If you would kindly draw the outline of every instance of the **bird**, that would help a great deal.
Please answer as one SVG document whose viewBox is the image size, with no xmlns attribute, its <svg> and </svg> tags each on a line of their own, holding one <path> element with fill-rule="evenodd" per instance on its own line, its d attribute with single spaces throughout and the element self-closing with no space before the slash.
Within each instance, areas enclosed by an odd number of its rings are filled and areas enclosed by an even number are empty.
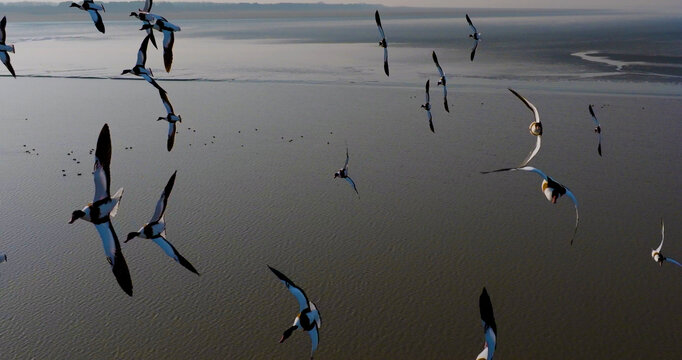
<svg viewBox="0 0 682 360">
<path fill-rule="evenodd" d="M 427 117 L 431 131 L 435 133 L 433 124 L 432 119 L 430 100 L 429 91 L 429 87 L 430 79 L 426 81 L 425 88 L 425 104 L 421 104 L 421 108 L 425 109 L 427 113 Z"/>
<path fill-rule="evenodd" d="M 143 8 L 138 10 L 138 12 L 131 12 L 129 16 L 134 16 L 141 20 L 143 24 L 148 24 L 151 22 L 147 19 L 147 15 L 151 10 L 153 4 L 152 0 L 145 0 L 145 4 Z M 153 46 L 158 49 L 153 32 L 153 28 L 147 28 L 146 31 L 148 35 Z M 151 16 L 148 17 L 151 19 Z"/>
<path fill-rule="evenodd" d="M 386 75 L 389 76 L 388 58 L 387 43 L 383 28 L 381 24 L 380 16 L 379 15 L 378 10 L 376 10 L 375 13 L 375 19 L 381 39 L 378 45 L 384 49 L 384 70 Z"/>
<path fill-rule="evenodd" d="M 0 263 L 8 261 L 7 260 L 7 255 L 2 253 L 0 253 Z"/>
<path fill-rule="evenodd" d="M 536 107 L 525 98 L 514 90 L 509 88 L 509 90 L 515 95 L 533 112 L 534 116 L 534 120 L 529 126 L 529 130 L 531 134 L 537 137 L 536 145 L 535 147 L 518 167 L 523 167 L 527 165 L 534 156 L 538 153 L 541 146 L 541 139 L 543 131 L 542 124 L 540 120 L 539 113 Z"/>
<path fill-rule="evenodd" d="M 593 105 L 590 104 L 588 107 L 589 111 L 596 126 L 593 131 L 598 135 L 598 146 L 597 150 L 599 155 L 602 156 L 601 143 L 602 139 L 601 130 L 600 124 L 593 110 Z"/>
<path fill-rule="evenodd" d="M 491 301 L 485 286 L 479 298 L 479 309 L 484 331 L 485 342 L 483 351 L 477 356 L 476 360 L 492 360 L 496 346 L 497 329 Z"/>
<path fill-rule="evenodd" d="M 6 16 L 3 16 L 2 20 L 0 20 L 0 60 L 7 68 L 14 78 L 16 78 L 16 75 L 12 65 L 11 66 L 10 58 L 8 52 L 15 53 L 15 45 L 6 45 Z"/>
<path fill-rule="evenodd" d="M 348 147 L 346 149 L 346 160 L 343 168 L 338 170 L 334 175 L 335 180 L 338 176 L 339 177 L 346 180 L 353 188 L 358 195 L 359 195 L 358 191 L 354 182 L 349 176 L 348 169 L 349 156 Z"/>
<path fill-rule="evenodd" d="M 129 233 L 124 243 L 126 243 L 136 237 L 150 239 L 156 243 L 166 254 L 187 269 L 198 275 L 199 274 L 192 264 L 187 261 L 166 238 L 166 224 L 164 215 L 169 197 L 173 188 L 177 172 L 176 170 L 168 181 L 157 203 L 154 214 L 148 223 L 144 224 L 142 228 L 138 231 Z"/>
<path fill-rule="evenodd" d="M 119 241 L 112 224 L 111 220 L 117 213 L 123 193 L 122 187 L 111 197 L 110 193 L 110 181 L 111 143 L 109 127 L 106 123 L 99 134 L 95 153 L 94 172 L 95 193 L 93 203 L 89 204 L 82 209 L 73 211 L 69 224 L 71 224 L 79 218 L 94 224 L 101 238 L 106 256 L 118 283 L 125 293 L 131 296 L 133 288 L 129 270 L 122 252 Z"/>
<path fill-rule="evenodd" d="M 172 49 L 174 44 L 174 33 L 177 31 L 181 31 L 180 27 L 171 23 L 163 17 L 154 14 L 155 17 L 150 21 L 143 24 L 141 29 L 149 30 L 150 29 L 155 29 L 163 33 L 164 37 L 163 42 L 163 54 L 165 70 L 169 73 L 172 65 L 173 57 Z"/>
<path fill-rule="evenodd" d="M 440 77 L 437 83 L 437 86 L 441 85 L 443 86 L 444 106 L 445 110 L 449 113 L 449 110 L 447 98 L 447 91 L 446 78 L 444 73 L 440 65 L 439 64 L 435 51 L 432 52 L 432 57 L 437 67 L 437 69 L 440 75 Z"/>
<path fill-rule="evenodd" d="M 471 50 L 470 59 L 472 62 L 474 59 L 475 54 L 479 41 L 480 39 L 481 41 L 481 33 L 478 32 L 476 28 L 473 24 L 468 14 L 464 14 L 466 15 L 466 19 L 473 32 L 473 33 L 468 35 L 473 39 L 474 39 L 474 45 Z"/>
<path fill-rule="evenodd" d="M 145 66 L 147 55 L 146 56 L 147 47 L 150 37 L 146 36 L 142 42 L 140 48 L 138 52 L 136 65 L 131 69 L 126 69 L 122 71 L 121 75 L 129 73 L 139 76 L 143 78 L 155 87 L 161 92 L 166 93 L 166 91 L 158 85 L 158 84 L 153 78 L 153 74 L 151 69 L 145 68 Z"/>
<path fill-rule="evenodd" d="M 167 117 L 160 117 L 156 120 L 159 121 L 164 120 L 168 122 L 169 126 L 168 133 L 167 146 L 167 150 L 170 152 L 173 146 L 176 132 L 176 122 L 182 122 L 181 116 L 175 114 L 172 105 L 169 100 L 166 93 L 159 90 L 159 93 L 162 100 L 163 104 L 166 109 L 167 113 Z"/>
<path fill-rule="evenodd" d="M 570 242 L 571 246 L 578 228 L 579 220 L 578 203 L 577 199 L 570 189 L 554 180 L 539 169 L 529 166 L 524 167 L 496 169 L 498 170 L 481 172 L 482 174 L 486 174 L 494 172 L 513 171 L 522 171 L 533 172 L 539 175 L 543 178 L 543 182 L 541 184 L 541 189 L 548 200 L 554 204 L 555 204 L 558 198 L 564 195 L 568 196 L 573 201 L 576 215 L 576 219 L 574 231 Z"/>
<path fill-rule="evenodd" d="M 682 264 L 675 260 L 671 258 L 663 256 L 662 252 L 661 254 L 661 250 L 664 240 L 664 222 L 662 218 L 661 221 L 661 243 L 660 243 L 658 248 L 654 250 L 653 248 L 651 254 L 651 255 L 654 261 L 656 261 L 661 267 L 664 261 L 666 261 L 677 265 L 682 267 Z"/>
<path fill-rule="evenodd" d="M 311 359 L 313 359 L 313 354 L 318 347 L 319 339 L 319 329 L 321 326 L 321 316 L 315 304 L 309 300 L 303 289 L 294 284 L 290 279 L 280 272 L 268 265 L 268 268 L 278 277 L 297 300 L 299 304 L 299 313 L 296 317 L 292 326 L 285 330 L 279 342 L 281 343 L 291 336 L 292 332 L 299 328 L 308 332 L 312 342 Z"/>
<path fill-rule="evenodd" d="M 70 7 L 75 7 L 88 12 L 90 15 L 96 27 L 101 33 L 105 33 L 105 27 L 101 16 L 98 12 L 98 10 L 106 11 L 102 3 L 97 4 L 92 0 L 84 0 L 82 4 L 80 4 L 73 2 L 71 3 Z"/>
</svg>

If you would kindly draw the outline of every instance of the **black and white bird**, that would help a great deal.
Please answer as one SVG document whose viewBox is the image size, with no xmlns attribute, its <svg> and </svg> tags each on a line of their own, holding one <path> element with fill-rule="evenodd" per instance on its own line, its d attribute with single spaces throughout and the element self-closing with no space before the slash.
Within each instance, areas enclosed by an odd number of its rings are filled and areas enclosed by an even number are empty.
<svg viewBox="0 0 682 360">
<path fill-rule="evenodd" d="M 426 81 L 425 88 L 425 104 L 421 104 L 421 108 L 425 109 L 427 113 L 427 118 L 429 122 L 429 126 L 432 132 L 436 133 L 435 132 L 432 120 L 431 108 L 429 90 L 430 79 Z"/>
<path fill-rule="evenodd" d="M 162 100 L 163 104 L 166 109 L 167 113 L 167 117 L 159 117 L 157 121 L 164 120 L 168 122 L 169 126 L 168 130 L 167 149 L 169 151 L 171 151 L 174 144 L 175 135 L 177 126 L 176 125 L 177 122 L 182 122 L 182 119 L 180 115 L 176 115 L 166 93 L 162 91 L 158 91 Z"/>
<path fill-rule="evenodd" d="M 145 224 L 136 232 L 130 232 L 125 241 L 126 243 L 135 237 L 139 237 L 152 240 L 170 257 L 190 271 L 198 275 L 199 274 L 192 264 L 187 261 L 166 238 L 166 233 L 165 212 L 167 205 L 168 199 L 171 193 L 175 181 L 177 170 L 170 178 L 161 195 L 158 201 L 153 215 L 149 222 Z"/>
<path fill-rule="evenodd" d="M 356 193 L 357 194 L 359 195 L 358 191 L 354 182 L 349 176 L 348 167 L 349 160 L 349 156 L 348 147 L 346 150 L 346 160 L 343 168 L 338 170 L 334 175 L 334 180 L 338 177 L 342 179 L 344 179 L 352 186 Z"/>
<path fill-rule="evenodd" d="M 151 0 L 146 0 L 143 8 L 138 10 L 138 12 L 131 12 L 129 16 L 135 16 L 145 24 L 149 24 L 151 22 L 146 18 L 148 18 L 147 14 L 150 13 L 152 7 L 153 1 Z M 145 29 L 148 35 L 153 46 L 158 49 L 153 32 L 152 27 Z M 150 20 L 153 17 L 149 16 Z"/>
<path fill-rule="evenodd" d="M 482 174 L 486 174 L 494 172 L 513 171 L 522 171 L 533 172 L 539 175 L 543 178 L 541 185 L 541 190 L 549 201 L 555 204 L 558 198 L 564 195 L 568 196 L 573 201 L 575 209 L 576 217 L 574 232 L 570 242 L 572 246 L 578 227 L 579 221 L 578 202 L 574 194 L 565 186 L 557 182 L 540 170 L 530 166 L 524 166 L 526 167 L 497 169 L 497 170 L 482 172 Z"/>
<path fill-rule="evenodd" d="M 122 71 L 121 75 L 129 73 L 139 76 L 143 78 L 155 87 L 161 92 L 165 93 L 166 91 L 158 85 L 153 76 L 151 69 L 145 67 L 147 57 L 146 53 L 149 40 L 149 36 L 146 36 L 142 42 L 140 48 L 138 52 L 136 65 L 131 69 L 126 69 Z"/>
<path fill-rule="evenodd" d="M 383 48 L 384 54 L 384 70 L 386 75 L 389 76 L 388 58 L 387 43 L 383 28 L 381 24 L 380 16 L 379 15 L 378 10 L 376 10 L 375 13 L 375 19 L 381 39 L 379 43 L 379 46 Z"/>
<path fill-rule="evenodd" d="M 94 173 L 95 193 L 93 203 L 89 204 L 82 209 L 73 211 L 69 224 L 80 218 L 94 224 L 101 238 L 105 254 L 119 285 L 131 297 L 133 288 L 128 266 L 122 253 L 119 241 L 112 224 L 111 220 L 117 213 L 124 189 L 119 189 L 112 197 L 110 193 L 110 166 L 112 150 L 108 124 L 105 124 L 99 135 L 95 152 Z"/>
<path fill-rule="evenodd" d="M 15 72 L 11 64 L 10 59 L 8 52 L 15 53 L 15 45 L 6 45 L 6 18 L 4 15 L 1 21 L 0 19 L 0 59 L 7 68 L 14 78 L 16 78 Z"/>
<path fill-rule="evenodd" d="M 594 132 L 598 135 L 598 146 L 597 150 L 599 155 L 602 156 L 601 144 L 602 140 L 601 129 L 600 124 L 593 110 L 593 105 L 590 104 L 588 108 L 592 118 L 595 124 Z"/>
<path fill-rule="evenodd" d="M 473 24 L 467 13 L 466 15 L 466 19 L 469 25 L 473 32 L 472 34 L 469 34 L 469 38 L 470 37 L 474 40 L 474 44 L 471 50 L 470 59 L 472 62 L 474 59 L 475 54 L 479 41 L 480 39 L 481 41 L 481 33 L 478 32 L 476 28 Z"/>
<path fill-rule="evenodd" d="M 284 342 L 296 330 L 300 328 L 308 333 L 312 342 L 311 359 L 313 359 L 313 354 L 318 347 L 319 339 L 319 329 L 321 326 L 321 316 L 315 304 L 309 300 L 303 289 L 295 285 L 290 279 L 280 272 L 269 266 L 268 267 L 284 284 L 296 299 L 299 304 L 299 313 L 296 317 L 293 325 L 284 331 L 280 343 Z"/>
<path fill-rule="evenodd" d="M 532 135 L 536 136 L 537 139 L 535 148 L 534 148 L 519 166 L 520 167 L 526 166 L 530 161 L 539 152 L 541 145 L 541 140 L 543 131 L 542 122 L 541 124 L 539 113 L 536 107 L 525 98 L 514 90 L 510 88 L 508 89 L 523 102 L 532 112 L 534 116 L 534 120 L 529 126 L 529 130 Z"/>
<path fill-rule="evenodd" d="M 88 12 L 92 19 L 96 27 L 101 33 L 105 33 L 105 27 L 101 16 L 98 11 L 100 10 L 106 13 L 106 11 L 102 3 L 97 4 L 92 0 L 84 0 L 82 4 L 80 4 L 73 2 L 71 3 L 70 7 L 75 7 Z"/>
<path fill-rule="evenodd" d="M 664 240 L 664 223 L 662 218 L 661 221 L 661 236 L 662 238 L 658 248 L 654 250 L 653 248 L 651 253 L 653 260 L 657 262 L 661 267 L 663 263 L 664 262 L 669 262 L 677 265 L 682 267 L 682 264 L 675 260 L 671 258 L 663 256 L 661 252 Z"/>
<path fill-rule="evenodd" d="M 447 98 L 447 89 L 446 78 L 444 73 L 440 65 L 439 64 L 435 51 L 432 52 L 432 57 L 435 64 L 439 73 L 440 77 L 437 83 L 437 86 L 443 85 L 444 106 L 445 110 L 449 113 L 449 108 Z"/>
<path fill-rule="evenodd" d="M 484 331 L 485 342 L 483 351 L 477 356 L 476 360 L 492 360 L 496 346 L 497 329 L 492 306 L 490 298 L 485 287 L 484 287 L 479 298 L 479 309 Z"/>
</svg>

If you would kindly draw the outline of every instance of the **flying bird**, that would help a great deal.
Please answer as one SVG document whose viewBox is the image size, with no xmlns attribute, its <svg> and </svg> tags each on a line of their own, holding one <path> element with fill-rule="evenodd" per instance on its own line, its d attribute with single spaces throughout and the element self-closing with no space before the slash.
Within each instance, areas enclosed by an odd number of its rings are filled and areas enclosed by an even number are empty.
<svg viewBox="0 0 682 360">
<path fill-rule="evenodd" d="M 153 17 L 146 15 L 151 12 L 152 4 L 153 4 L 152 0 L 146 0 L 143 8 L 138 10 L 138 12 L 131 12 L 129 16 L 135 16 L 145 24 L 149 24 L 151 22 L 147 18 L 151 19 Z M 152 28 L 148 28 L 144 30 L 146 30 L 147 34 L 150 38 L 150 40 L 153 46 L 158 49 L 153 32 Z M 139 29 L 142 30 L 144 29 Z"/>
<path fill-rule="evenodd" d="M 378 45 L 384 49 L 384 70 L 386 75 L 389 76 L 388 58 L 387 43 L 383 28 L 382 27 L 380 17 L 378 11 L 377 9 L 375 12 L 375 19 L 381 39 Z"/>
<path fill-rule="evenodd" d="M 568 188 L 552 179 L 539 169 L 529 166 L 514 168 L 506 168 L 483 172 L 481 174 L 486 174 L 494 172 L 513 171 L 522 171 L 533 172 L 539 175 L 543 178 L 543 182 L 541 184 L 541 189 L 548 200 L 554 204 L 558 198 L 564 195 L 568 196 L 573 201 L 575 209 L 576 217 L 574 232 L 570 242 L 572 246 L 578 227 L 579 221 L 578 202 L 574 194 Z"/>
<path fill-rule="evenodd" d="M 536 146 L 519 166 L 520 167 L 526 166 L 534 156 L 538 153 L 541 146 L 541 139 L 543 131 L 542 125 L 540 121 L 539 113 L 536 107 L 525 98 L 514 90 L 510 88 L 508 89 L 521 100 L 533 113 L 534 117 L 534 121 L 530 124 L 529 129 L 531 134 L 537 137 Z"/>
<path fill-rule="evenodd" d="M 122 71 L 121 75 L 129 73 L 139 76 L 143 78 L 155 87 L 161 92 L 165 93 L 166 91 L 158 85 L 158 83 L 154 80 L 152 70 L 145 67 L 147 55 L 146 56 L 147 47 L 150 37 L 146 36 L 142 42 L 140 48 L 138 52 L 136 65 L 131 69 L 126 69 Z"/>
<path fill-rule="evenodd" d="M 593 110 L 593 105 L 590 104 L 588 108 L 594 122 L 596 126 L 593 131 L 598 135 L 598 146 L 597 150 L 599 155 L 602 156 L 601 144 L 602 140 L 601 129 L 600 124 Z"/>
<path fill-rule="evenodd" d="M 162 100 L 163 104 L 166 109 L 167 113 L 167 117 L 159 117 L 157 121 L 164 120 L 168 122 L 169 126 L 168 130 L 167 149 L 170 152 L 173 146 L 176 132 L 176 122 L 182 122 L 181 116 L 175 114 L 172 105 L 169 100 L 166 93 L 159 90 L 159 93 Z"/>
<path fill-rule="evenodd" d="M 661 254 L 661 250 L 664 240 L 664 223 L 662 218 L 661 221 L 661 234 L 662 238 L 658 248 L 654 250 L 653 248 L 651 253 L 653 260 L 659 263 L 659 266 L 662 266 L 663 262 L 667 261 L 668 262 L 675 264 L 682 267 L 682 264 L 681 264 L 677 261 L 671 258 L 663 256 L 662 252 Z"/>
<path fill-rule="evenodd" d="M 432 52 L 432 57 L 435 64 L 440 75 L 440 77 L 437 83 L 437 86 L 443 85 L 444 106 L 445 110 L 449 113 L 449 110 L 447 98 L 447 91 L 446 78 L 444 73 L 440 65 L 439 64 L 435 51 Z"/>
<path fill-rule="evenodd" d="M 88 12 L 92 19 L 96 27 L 101 33 L 105 33 L 105 29 L 101 15 L 100 15 L 97 10 L 106 11 L 102 3 L 97 4 L 92 0 L 84 0 L 82 4 L 80 4 L 73 2 L 71 3 L 70 7 L 75 7 Z"/>
<path fill-rule="evenodd" d="M 477 356 L 476 360 L 492 360 L 496 346 L 497 329 L 492 306 L 490 298 L 485 287 L 484 287 L 479 298 L 479 309 L 484 331 L 485 342 L 483 351 Z"/>
<path fill-rule="evenodd" d="M 15 53 L 15 45 L 6 45 L 6 18 L 4 15 L 1 21 L 0 19 L 0 60 L 7 68 L 14 78 L 16 78 L 15 72 L 11 64 L 10 59 L 8 52 Z"/>
<path fill-rule="evenodd" d="M 466 19 L 469 25 L 473 32 L 473 33 L 468 35 L 473 39 L 474 39 L 474 45 L 471 50 L 470 59 L 472 62 L 474 59 L 475 54 L 479 41 L 480 39 L 481 41 L 481 33 L 478 32 L 476 28 L 473 24 L 467 13 L 466 15 Z"/>
<path fill-rule="evenodd" d="M 142 228 L 136 232 L 130 232 L 124 242 L 126 243 L 135 237 L 139 237 L 149 239 L 153 241 L 170 257 L 187 269 L 198 275 L 199 274 L 192 264 L 187 261 L 166 238 L 166 233 L 165 212 L 167 205 L 168 199 L 171 193 L 175 181 L 177 170 L 170 178 L 161 195 L 157 203 L 154 214 L 148 223 L 144 224 Z"/>
<path fill-rule="evenodd" d="M 98 138 L 95 152 L 94 173 L 95 193 L 93 203 L 89 204 L 82 209 L 73 211 L 69 225 L 79 218 L 94 224 L 101 238 L 106 256 L 119 285 L 131 297 L 133 288 L 128 266 L 122 253 L 119 241 L 112 224 L 111 220 L 117 213 L 123 193 L 123 188 L 119 189 L 112 197 L 110 193 L 110 180 L 111 142 L 108 124 L 105 124 L 102 129 Z"/>
<path fill-rule="evenodd" d="M 174 43 L 174 33 L 177 31 L 181 31 L 180 27 L 171 23 L 161 16 L 155 15 L 155 18 L 151 21 L 144 23 L 141 29 L 149 30 L 150 29 L 155 29 L 163 33 L 164 37 L 163 42 L 163 54 L 165 70 L 169 73 L 171 68 L 173 59 L 173 53 L 172 51 Z"/>
<path fill-rule="evenodd" d="M 354 182 L 349 176 L 348 168 L 349 156 L 348 149 L 347 147 L 346 156 L 346 160 L 343 168 L 338 170 L 334 175 L 334 180 L 338 177 L 342 179 L 344 179 L 352 186 L 356 193 L 357 194 L 359 195 L 358 191 Z"/>
<path fill-rule="evenodd" d="M 427 117 L 431 131 L 435 133 L 433 124 L 432 120 L 431 107 L 430 102 L 429 87 L 430 79 L 426 81 L 425 88 L 425 104 L 421 104 L 421 108 L 425 109 L 427 113 Z"/>
<path fill-rule="evenodd" d="M 314 303 L 308 299 L 303 289 L 295 285 L 290 279 L 280 272 L 269 266 L 268 267 L 284 284 L 296 299 L 299 304 L 299 313 L 296 317 L 293 325 L 284 331 L 279 343 L 283 342 L 290 337 L 293 331 L 300 328 L 308 332 L 312 342 L 311 359 L 313 358 L 313 354 L 317 348 L 319 341 L 319 329 L 321 326 L 321 316 Z"/>
</svg>

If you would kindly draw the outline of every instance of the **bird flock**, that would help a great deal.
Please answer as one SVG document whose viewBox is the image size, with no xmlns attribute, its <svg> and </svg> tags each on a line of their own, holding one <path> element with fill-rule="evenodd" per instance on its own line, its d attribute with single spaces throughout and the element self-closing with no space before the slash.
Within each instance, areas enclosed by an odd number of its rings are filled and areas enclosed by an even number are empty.
<svg viewBox="0 0 682 360">
<path fill-rule="evenodd" d="M 95 227 L 101 239 L 108 263 L 119 285 L 126 294 L 133 296 L 133 285 L 130 273 L 112 222 L 119 209 L 123 193 L 123 187 L 111 194 L 111 169 L 112 145 L 109 125 L 105 123 L 99 134 L 94 152 L 93 176 L 95 188 L 93 200 L 81 209 L 73 211 L 69 224 L 79 219 L 91 222 Z M 158 49 L 154 35 L 154 30 L 163 34 L 163 59 L 166 72 L 171 72 L 175 34 L 182 29 L 161 16 L 151 13 L 153 0 L 146 0 L 143 8 L 129 14 L 143 22 L 140 30 L 146 33 L 138 50 L 136 63 L 132 68 L 123 70 L 121 75 L 130 73 L 142 78 L 156 88 L 167 114 L 157 118 L 168 122 L 167 152 L 172 150 L 178 122 L 182 122 L 181 116 L 176 114 L 166 92 L 155 80 L 151 69 L 146 67 L 148 42 Z M 547 200 L 553 203 L 565 195 L 571 199 L 575 207 L 576 219 L 570 243 L 574 241 L 579 223 L 578 200 L 572 191 L 539 169 L 528 165 L 540 152 L 543 127 L 538 109 L 527 99 L 510 87 L 511 92 L 533 113 L 533 120 L 529 126 L 529 132 L 536 137 L 535 145 L 528 155 L 518 166 L 480 172 L 484 174 L 519 171 L 535 173 L 542 178 L 541 189 Z M 137 231 L 129 232 L 124 244 L 136 238 L 149 239 L 158 245 L 166 255 L 196 275 L 200 275 L 196 268 L 167 240 L 165 212 L 177 175 L 177 170 L 170 177 L 157 202 L 151 219 Z M 299 304 L 299 311 L 292 325 L 283 332 L 280 342 L 284 342 L 295 330 L 300 329 L 307 332 L 312 342 L 311 359 L 319 344 L 319 330 L 321 326 L 321 313 L 302 288 L 298 286 L 283 273 L 268 265 L 269 270 L 280 280 L 296 299 Z M 497 340 L 497 327 L 489 294 L 484 286 L 479 298 L 479 307 L 484 337 L 483 349 L 476 359 L 492 360 L 496 348 Z M 105 33 L 104 21 L 99 11 L 105 12 L 104 5 L 85 0 L 81 4 L 75 3 L 69 5 L 89 13 L 98 32 Z M 14 45 L 6 44 L 6 16 L 0 22 L 0 58 L 14 78 L 17 78 L 8 53 L 15 53 Z M 379 46 L 383 48 L 383 71 L 389 77 L 388 44 L 378 10 L 374 14 L 380 38 Z M 443 105 L 446 112 L 450 113 L 447 96 L 447 79 L 434 50 L 431 56 L 438 72 L 437 86 L 443 87 Z M 662 254 L 664 235 L 664 224 L 661 218 L 661 241 L 657 249 L 652 249 L 651 256 L 659 265 L 668 262 L 682 267 L 681 263 Z M 334 173 L 334 179 L 339 178 L 346 180 L 359 197 L 357 186 L 349 174 L 349 152 L 346 144 L 346 159 L 343 167 Z M 426 111 L 430 130 L 435 133 L 431 111 L 430 94 L 430 78 L 425 82 L 425 103 L 420 106 Z M 468 36 L 474 40 L 469 59 L 473 61 L 481 38 L 480 34 L 467 13 L 465 18 L 473 33 Z M 602 157 L 602 129 L 591 104 L 587 107 L 595 126 L 594 131 L 598 137 L 597 153 Z M 0 263 L 7 261 L 7 255 L 0 252 Z"/>
</svg>

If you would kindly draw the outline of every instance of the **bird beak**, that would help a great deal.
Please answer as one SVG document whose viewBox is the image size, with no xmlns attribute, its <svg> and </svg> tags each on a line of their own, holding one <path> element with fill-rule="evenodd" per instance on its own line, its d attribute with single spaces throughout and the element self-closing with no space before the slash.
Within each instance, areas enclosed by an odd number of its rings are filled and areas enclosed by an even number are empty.
<svg viewBox="0 0 682 360">
<path fill-rule="evenodd" d="M 555 195 L 553 195 L 552 198 L 551 202 L 554 204 L 555 204 L 557 200 L 557 196 Z"/>
<path fill-rule="evenodd" d="M 284 342 L 286 338 L 283 336 L 282 336 L 279 342 L 279 343 L 283 343 Z"/>
</svg>

